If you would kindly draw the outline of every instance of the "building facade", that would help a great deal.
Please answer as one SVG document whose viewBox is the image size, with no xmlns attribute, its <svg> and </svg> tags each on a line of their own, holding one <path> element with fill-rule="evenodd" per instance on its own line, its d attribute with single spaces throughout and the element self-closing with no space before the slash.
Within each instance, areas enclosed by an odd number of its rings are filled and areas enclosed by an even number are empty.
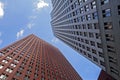
<svg viewBox="0 0 120 80">
<path fill-rule="evenodd" d="M 56 48 L 44 41 L 32 34 L 4 48 L 0 50 L 0 80 L 82 80 L 81 78 L 69 63 L 58 49 Z"/>
<path fill-rule="evenodd" d="M 51 0 L 53 8 L 51 15 L 52 20 L 51 23 L 54 35 L 82 55 L 100 67 L 109 74 L 113 77 L 118 80 L 120 80 L 120 37 L 120 0 Z"/>
</svg>

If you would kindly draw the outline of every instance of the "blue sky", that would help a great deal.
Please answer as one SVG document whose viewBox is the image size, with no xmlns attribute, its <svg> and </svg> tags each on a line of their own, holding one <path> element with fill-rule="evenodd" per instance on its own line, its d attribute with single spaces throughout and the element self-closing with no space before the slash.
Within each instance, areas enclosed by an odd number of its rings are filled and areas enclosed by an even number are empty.
<svg viewBox="0 0 120 80">
<path fill-rule="evenodd" d="M 83 79 L 84 80 L 97 80 L 98 76 L 100 72 L 100 68 L 99 68 L 95 65 L 83 57 L 75 51 L 73 50 L 65 44 L 58 39 L 53 36 L 55 35 L 53 35 L 50 23 L 51 19 L 50 17 L 50 13 L 52 9 L 51 5 L 51 1 L 49 0 L 0 0 L 0 48 L 2 48 L 10 44 L 15 41 L 20 39 L 32 33 L 36 35 L 42 39 L 57 47 L 63 54 L 75 69 Z"/>
</svg>

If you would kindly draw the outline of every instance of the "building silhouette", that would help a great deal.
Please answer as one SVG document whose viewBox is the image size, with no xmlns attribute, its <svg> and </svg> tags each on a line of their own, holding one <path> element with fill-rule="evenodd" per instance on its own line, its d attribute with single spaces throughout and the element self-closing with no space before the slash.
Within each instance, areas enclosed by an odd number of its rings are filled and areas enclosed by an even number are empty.
<svg viewBox="0 0 120 80">
<path fill-rule="evenodd" d="M 4 48 L 0 50 L 0 80 L 82 80 L 80 76 L 78 74 L 69 63 L 58 49 L 48 43 L 44 41 L 32 34 Z"/>
<path fill-rule="evenodd" d="M 97 65 L 113 77 L 118 80 L 120 80 L 120 0 L 51 0 L 53 9 L 51 13 L 52 22 L 51 20 L 52 29 L 54 34 L 54 35 L 68 45 L 82 55 Z"/>
</svg>

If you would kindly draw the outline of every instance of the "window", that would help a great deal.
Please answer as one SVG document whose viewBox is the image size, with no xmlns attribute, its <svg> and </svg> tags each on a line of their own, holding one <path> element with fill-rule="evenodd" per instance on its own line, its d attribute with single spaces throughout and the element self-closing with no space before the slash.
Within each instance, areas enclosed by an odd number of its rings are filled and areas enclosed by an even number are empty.
<svg viewBox="0 0 120 80">
<path fill-rule="evenodd" d="M 94 34 L 90 32 L 89 33 L 89 37 L 92 38 L 94 37 Z"/>
<path fill-rule="evenodd" d="M 6 72 L 11 73 L 12 73 L 13 70 L 9 68 L 8 69 L 7 67 Z"/>
<path fill-rule="evenodd" d="M 82 16 L 81 19 L 82 22 L 85 21 L 85 16 Z"/>
<path fill-rule="evenodd" d="M 7 76 L 7 75 L 2 74 L 1 76 L 0 74 L 0 79 L 2 80 L 6 80 Z"/>
<path fill-rule="evenodd" d="M 13 59 L 11 57 L 7 56 L 7 59 Z"/>
<path fill-rule="evenodd" d="M 7 64 L 9 62 L 6 60 L 2 60 L 2 62 Z"/>
<path fill-rule="evenodd" d="M 91 20 L 91 15 L 89 13 L 87 16 L 86 14 L 86 19 L 89 20 Z"/>
<path fill-rule="evenodd" d="M 82 6 L 80 9 L 80 13 L 84 13 L 84 8 Z"/>
<path fill-rule="evenodd" d="M 94 49 L 92 49 L 92 53 L 97 54 L 96 50 Z"/>
<path fill-rule="evenodd" d="M 96 62 L 98 62 L 98 59 L 95 57 L 93 57 L 93 60 Z"/>
<path fill-rule="evenodd" d="M 21 74 L 21 73 L 17 71 L 16 74 L 16 76 L 20 76 Z"/>
<path fill-rule="evenodd" d="M 80 6 L 82 4 L 82 0 L 78 0 Z"/>
<path fill-rule="evenodd" d="M 86 5 L 85 7 L 85 11 L 89 11 L 89 5 Z"/>
<path fill-rule="evenodd" d="M 103 15 L 103 17 L 107 17 L 111 16 L 111 10 L 110 9 L 106 9 L 102 11 Z"/>
<path fill-rule="evenodd" d="M 115 53 L 115 48 L 113 46 L 107 45 L 107 48 L 108 52 L 112 52 Z"/>
<path fill-rule="evenodd" d="M 102 44 L 101 43 L 97 43 L 97 47 L 100 48 L 102 48 Z"/>
<path fill-rule="evenodd" d="M 1 70 L 4 66 L 0 64 L 0 68 Z"/>
<path fill-rule="evenodd" d="M 104 54 L 102 52 L 98 52 L 99 56 L 103 58 L 104 58 Z"/>
<path fill-rule="evenodd" d="M 110 71 L 115 74 L 118 75 L 119 75 L 119 74 L 118 70 L 113 67 L 110 67 Z"/>
<path fill-rule="evenodd" d="M 11 64 L 12 67 L 16 67 L 16 65 L 15 64 Z"/>
<path fill-rule="evenodd" d="M 118 5 L 118 15 L 120 15 L 120 5 Z"/>
<path fill-rule="evenodd" d="M 104 28 L 107 30 L 112 29 L 112 23 L 110 22 L 105 22 L 104 24 Z"/>
<path fill-rule="evenodd" d="M 100 65 L 105 66 L 105 62 L 101 61 L 100 60 Z"/>
<path fill-rule="evenodd" d="M 89 58 L 93 58 L 92 57 L 89 53 L 88 56 Z"/>
<path fill-rule="evenodd" d="M 94 0 L 91 4 L 91 9 L 95 9 L 96 7 L 96 2 Z"/>
<path fill-rule="evenodd" d="M 19 63 L 19 61 L 18 60 L 14 60 L 14 62 Z"/>
<path fill-rule="evenodd" d="M 109 2 L 109 0 L 101 0 L 101 5 L 105 4 Z"/>
<path fill-rule="evenodd" d="M 113 35 L 111 34 L 107 34 L 105 35 L 106 37 L 106 41 L 114 41 Z"/>
<path fill-rule="evenodd" d="M 95 42 L 94 41 L 90 41 L 91 46 L 95 46 Z"/>
<path fill-rule="evenodd" d="M 101 38 L 100 33 L 95 33 L 96 39 L 100 39 Z"/>
<path fill-rule="evenodd" d="M 92 14 L 93 18 L 94 19 L 98 19 L 98 15 L 96 11 L 95 13 Z"/>
<path fill-rule="evenodd" d="M 4 54 L 0 52 L 0 57 L 3 56 L 4 56 Z"/>
<path fill-rule="evenodd" d="M 116 64 L 117 62 L 117 58 L 113 57 L 114 56 L 109 56 L 109 62 Z"/>
<path fill-rule="evenodd" d="M 31 78 L 29 76 L 25 76 L 24 80 L 29 80 Z"/>
</svg>

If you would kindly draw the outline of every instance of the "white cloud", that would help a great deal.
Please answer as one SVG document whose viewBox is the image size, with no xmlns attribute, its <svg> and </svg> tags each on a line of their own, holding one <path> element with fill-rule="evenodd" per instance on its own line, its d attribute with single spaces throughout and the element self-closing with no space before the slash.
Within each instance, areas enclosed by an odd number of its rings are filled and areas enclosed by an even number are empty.
<svg viewBox="0 0 120 80">
<path fill-rule="evenodd" d="M 18 38 L 23 36 L 24 30 L 23 29 L 21 30 L 18 32 L 17 31 L 16 37 L 17 35 L 17 40 Z"/>
<path fill-rule="evenodd" d="M 36 16 L 30 16 L 29 19 L 36 19 L 38 17 Z"/>
<path fill-rule="evenodd" d="M 37 9 L 42 9 L 40 8 L 48 7 L 50 5 L 47 3 L 43 1 L 45 0 L 39 0 L 37 3 Z"/>
<path fill-rule="evenodd" d="M 0 39 L 0 46 L 3 42 L 4 41 Z"/>
<path fill-rule="evenodd" d="M 28 23 L 27 26 L 30 30 L 34 25 L 34 23 Z"/>
<path fill-rule="evenodd" d="M 0 18 L 4 16 L 4 5 L 1 1 L 0 4 Z"/>
<path fill-rule="evenodd" d="M 54 37 L 51 41 L 54 43 L 58 43 L 59 41 L 59 39 Z"/>
</svg>

